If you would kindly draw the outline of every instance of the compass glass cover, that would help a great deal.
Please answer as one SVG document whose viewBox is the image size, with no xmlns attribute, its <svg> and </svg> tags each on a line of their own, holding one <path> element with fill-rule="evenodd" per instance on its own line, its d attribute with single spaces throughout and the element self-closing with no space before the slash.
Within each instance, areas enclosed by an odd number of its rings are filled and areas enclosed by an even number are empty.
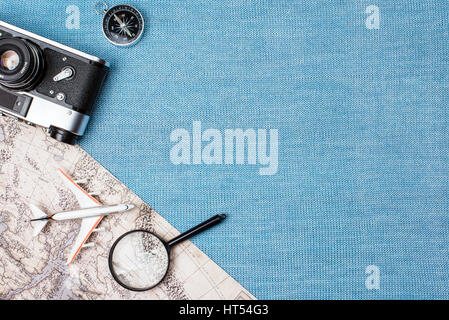
<svg viewBox="0 0 449 320">
<path fill-rule="evenodd" d="M 143 29 L 143 19 L 141 14 L 133 7 L 126 5 L 119 5 L 108 10 L 105 15 L 103 25 L 103 30 L 105 35 L 108 40 L 117 45 L 126 46 L 124 45 L 129 45 L 137 41 L 141 36 Z"/>
</svg>

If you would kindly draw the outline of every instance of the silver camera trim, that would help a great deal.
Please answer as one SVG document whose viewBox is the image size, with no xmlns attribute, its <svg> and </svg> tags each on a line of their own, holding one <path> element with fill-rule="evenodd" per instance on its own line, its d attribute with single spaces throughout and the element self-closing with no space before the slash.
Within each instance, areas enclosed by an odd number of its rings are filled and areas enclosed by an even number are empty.
<svg viewBox="0 0 449 320">
<path fill-rule="evenodd" d="M 8 114 L 14 117 L 33 124 L 44 127 L 48 129 L 52 126 L 66 130 L 76 135 L 80 136 L 84 134 L 86 128 L 90 118 L 90 116 L 67 108 L 61 106 L 50 101 L 28 93 L 22 92 L 17 92 L 18 95 L 31 97 L 32 99 L 31 103 L 25 118 L 22 116 L 0 106 L 0 113 Z"/>
<path fill-rule="evenodd" d="M 7 23 L 1 20 L 0 21 L 0 26 L 1 26 L 16 32 L 46 43 L 52 46 L 56 47 L 74 54 L 96 62 L 109 67 L 109 63 L 104 60 L 97 57 L 67 46 L 52 40 L 45 38 L 41 36 L 15 26 Z"/>
<path fill-rule="evenodd" d="M 9 115 L 15 118 L 20 119 L 28 123 L 44 127 L 45 128 L 56 127 L 67 131 L 79 136 L 83 135 L 89 122 L 90 116 L 65 107 L 53 102 L 49 99 L 45 99 L 29 92 L 15 92 L 16 95 L 26 96 L 32 99 L 28 110 L 25 116 L 17 114 L 6 108 L 0 107 L 0 115 Z M 15 26 L 0 20 L 0 27 L 6 28 L 6 31 L 10 30 L 49 45 L 63 50 L 72 54 L 100 64 L 109 67 L 109 63 L 102 59 L 67 46 Z"/>
</svg>

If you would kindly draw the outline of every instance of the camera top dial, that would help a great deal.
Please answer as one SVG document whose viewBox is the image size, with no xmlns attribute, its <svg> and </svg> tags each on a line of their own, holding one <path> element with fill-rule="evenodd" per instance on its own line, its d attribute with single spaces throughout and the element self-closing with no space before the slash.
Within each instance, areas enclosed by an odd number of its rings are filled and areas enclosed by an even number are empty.
<svg viewBox="0 0 449 320">
<path fill-rule="evenodd" d="M 118 46 L 129 46 L 136 43 L 142 35 L 144 26 L 144 21 L 140 12 L 135 8 L 129 5 L 118 5 L 104 11 L 103 26 L 103 32 L 108 41 Z"/>
</svg>

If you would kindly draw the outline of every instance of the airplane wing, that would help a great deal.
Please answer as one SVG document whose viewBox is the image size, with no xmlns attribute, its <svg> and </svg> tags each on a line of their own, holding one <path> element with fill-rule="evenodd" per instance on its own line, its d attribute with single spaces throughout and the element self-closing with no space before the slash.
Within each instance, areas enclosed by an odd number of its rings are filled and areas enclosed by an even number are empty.
<svg viewBox="0 0 449 320">
<path fill-rule="evenodd" d="M 103 216 L 98 217 L 90 217 L 82 219 L 82 223 L 77 237 L 73 244 L 72 249 L 69 256 L 67 260 L 67 264 L 71 264 L 83 246 L 85 246 L 85 243 L 98 224 L 99 224 Z M 89 243 L 92 244 L 94 243 Z"/>
<path fill-rule="evenodd" d="M 67 260 L 67 265 L 73 262 L 76 256 L 84 245 L 87 240 L 96 227 L 100 222 L 103 216 L 98 217 L 89 217 L 82 219 L 81 225 L 78 236 L 75 240 L 71 251 L 69 256 Z M 99 206 L 103 205 L 100 202 L 91 196 L 65 173 L 60 169 L 58 169 L 58 173 L 62 178 L 66 186 L 70 189 L 77 199 L 79 203 L 81 208 L 86 208 Z"/>
<path fill-rule="evenodd" d="M 74 181 L 65 173 L 60 169 L 58 169 L 58 172 L 62 179 L 65 185 L 70 189 L 77 199 L 81 208 L 88 208 L 92 207 L 101 206 L 102 204 L 97 200 L 90 195 Z"/>
</svg>

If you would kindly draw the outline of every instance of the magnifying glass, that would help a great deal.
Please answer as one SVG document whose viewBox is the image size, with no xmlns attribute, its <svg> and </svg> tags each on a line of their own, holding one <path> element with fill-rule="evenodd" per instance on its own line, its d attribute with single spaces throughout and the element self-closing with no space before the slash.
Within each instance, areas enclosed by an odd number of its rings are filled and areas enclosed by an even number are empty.
<svg viewBox="0 0 449 320">
<path fill-rule="evenodd" d="M 227 216 L 224 214 L 216 215 L 196 226 L 167 242 L 166 242 L 151 232 L 144 230 L 136 230 L 130 231 L 122 235 L 116 240 L 111 248 L 109 255 L 109 268 L 113 277 L 120 285 L 129 290 L 136 291 L 143 291 L 151 289 L 160 283 L 164 278 L 168 272 L 170 260 L 170 251 L 172 247 L 186 240 L 199 233 L 208 229 L 224 220 Z"/>
</svg>

